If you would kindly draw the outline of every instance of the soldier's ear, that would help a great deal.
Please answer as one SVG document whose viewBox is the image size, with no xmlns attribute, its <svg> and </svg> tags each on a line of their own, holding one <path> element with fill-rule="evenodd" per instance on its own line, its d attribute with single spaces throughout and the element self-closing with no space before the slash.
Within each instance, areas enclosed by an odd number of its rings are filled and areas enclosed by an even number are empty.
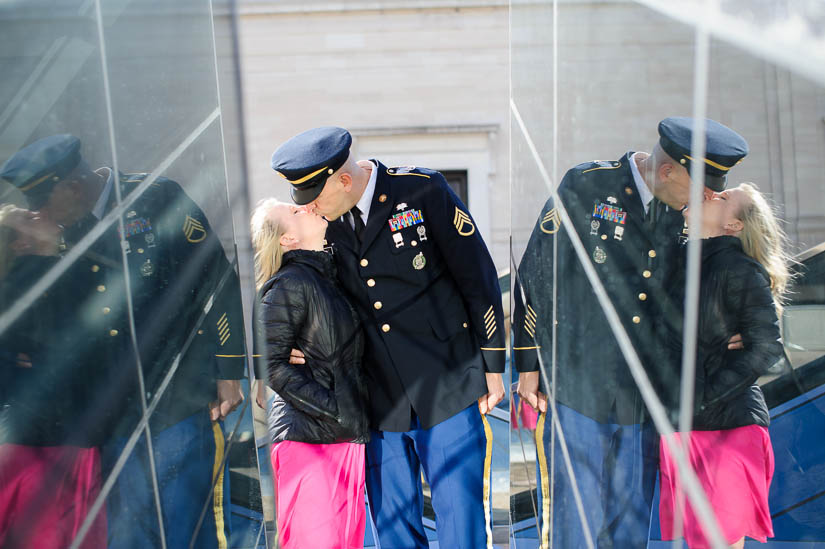
<svg viewBox="0 0 825 549">
<path fill-rule="evenodd" d="M 352 176 L 349 172 L 344 172 L 340 174 L 339 173 L 338 177 L 345 192 L 349 192 L 352 190 L 353 182 Z"/>
<path fill-rule="evenodd" d="M 660 181 L 667 181 L 670 179 L 674 166 L 667 162 L 663 162 L 659 167 L 657 171 L 659 172 L 657 174 Z"/>
</svg>

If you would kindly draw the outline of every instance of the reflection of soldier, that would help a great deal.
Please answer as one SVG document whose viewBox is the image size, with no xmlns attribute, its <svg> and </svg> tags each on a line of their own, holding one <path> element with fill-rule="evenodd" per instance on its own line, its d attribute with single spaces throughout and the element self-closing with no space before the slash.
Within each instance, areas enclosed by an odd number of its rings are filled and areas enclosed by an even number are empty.
<svg viewBox="0 0 825 549">
<path fill-rule="evenodd" d="M 546 410 L 544 378 L 539 386 L 539 351 L 550 381 L 552 363 L 556 364 L 554 396 L 592 538 L 598 547 L 642 547 L 646 546 L 656 469 L 658 434 L 647 418 L 640 395 L 612 331 L 588 281 L 551 199 L 542 210 L 519 268 L 519 281 L 527 299 L 523 303 L 518 285 L 513 318 L 515 334 L 514 360 L 520 373 L 519 394 L 542 412 Z M 595 268 L 653 384 L 665 405 L 673 411 L 678 404 L 682 314 L 679 286 L 678 236 L 684 222 L 679 212 L 689 199 L 692 119 L 668 117 L 659 124 L 660 139 L 651 154 L 630 152 L 617 161 L 583 163 L 567 172 L 558 189 L 560 197 Z M 586 546 L 567 470 L 556 445 L 552 500 L 547 467 L 552 430 L 541 413 L 537 429 L 542 548 L 549 546 L 551 521 L 554 547 L 582 547 Z M 705 170 L 706 193 L 724 188 L 726 173 L 749 152 L 745 140 L 730 129 L 708 119 Z"/>
<path fill-rule="evenodd" d="M 454 548 L 491 546 L 489 491 L 484 489 L 488 481 L 492 437 L 484 414 L 503 398 L 504 332 L 501 296 L 493 262 L 465 206 L 452 192 L 439 172 L 418 168 L 388 168 L 376 160 L 356 162 L 350 153 L 351 135 L 342 128 L 327 127 L 310 130 L 292 138 L 273 153 L 272 167 L 290 181 L 293 201 L 309 205 L 330 220 L 326 237 L 334 249 L 339 279 L 356 306 L 365 327 L 366 341 L 364 356 L 373 432 L 367 447 L 367 489 L 381 547 L 428 547 L 422 521 L 421 469 L 430 483 L 440 546 Z"/>
<path fill-rule="evenodd" d="M 107 227 L 80 258 L 27 311 L 3 337 L 31 358 L 31 372 L 57 372 L 61 379 L 72 379 L 71 392 L 77 396 L 60 418 L 57 438 L 86 446 L 104 445 L 104 473 L 113 465 L 142 412 L 135 360 L 139 360 L 148 403 L 171 367 L 178 368 L 150 420 L 154 463 L 148 462 L 143 438 L 126 463 L 108 499 L 109 534 L 111 547 L 160 547 L 150 469 L 156 470 L 168 547 L 188 546 L 220 462 L 224 441 L 220 421 L 242 400 L 239 380 L 245 372 L 238 279 L 202 212 L 175 182 L 160 177 L 131 202 L 124 212 L 122 228 L 116 223 Z M 116 207 L 118 190 L 126 203 L 147 174 L 120 175 L 105 167 L 92 171 L 80 156 L 80 140 L 67 134 L 44 138 L 23 149 L 4 165 L 2 176 L 23 191 L 41 216 L 63 226 L 62 245 L 69 250 Z M 26 437 L 33 425 L 45 425 L 38 419 L 46 403 L 38 397 L 46 379 L 39 374 L 29 383 L 18 383 L 14 392 L 29 399 L 17 398 L 8 409 L 15 437 Z M 19 296 L 45 272 L 60 261 L 59 255 L 18 257 L 7 276 L 4 287 Z M 198 547 L 216 546 L 225 535 L 223 485 L 219 482 L 198 542 Z M 191 335 L 192 340 L 186 355 L 178 357 Z M 218 284 L 226 274 L 228 279 L 217 296 Z M 48 318 L 49 330 L 39 329 Z M 205 309 L 206 319 L 198 323 Z"/>
</svg>

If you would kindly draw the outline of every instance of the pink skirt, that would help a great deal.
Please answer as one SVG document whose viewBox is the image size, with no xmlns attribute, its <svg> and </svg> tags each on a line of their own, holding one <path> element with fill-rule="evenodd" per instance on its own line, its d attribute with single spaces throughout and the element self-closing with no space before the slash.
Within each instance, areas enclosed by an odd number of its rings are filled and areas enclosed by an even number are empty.
<svg viewBox="0 0 825 549">
<path fill-rule="evenodd" d="M 300 549 L 315 548 L 336 549 L 362 549 L 366 522 L 364 493 L 365 471 L 365 448 L 363 444 L 342 443 L 338 444 L 312 444 L 290 441 L 285 441 L 273 445 L 270 452 L 275 488 L 278 540 L 282 549 Z"/>
<path fill-rule="evenodd" d="M 731 544 L 746 536 L 764 543 L 773 533 L 768 503 L 769 489 L 774 470 L 774 457 L 768 430 L 762 426 L 752 425 L 728 430 L 691 432 L 689 447 L 690 462 L 711 505 L 726 541 Z M 660 519 L 663 540 L 674 540 L 675 517 L 678 493 L 681 489 L 678 477 L 677 464 L 663 439 L 660 445 Z M 685 510 L 683 514 L 683 530 L 685 539 L 691 549 L 710 548 L 710 543 L 706 538 L 699 521 L 685 496 Z"/>
<path fill-rule="evenodd" d="M 100 454 L 98 449 L 67 446 L 39 447 L 3 443 L 0 447 L 0 547 L 25 547 L 29 549 L 50 549 L 70 546 L 100 491 L 101 485 Z M 105 506 L 98 514 L 80 546 L 84 549 L 106 548 L 107 542 Z"/>
</svg>

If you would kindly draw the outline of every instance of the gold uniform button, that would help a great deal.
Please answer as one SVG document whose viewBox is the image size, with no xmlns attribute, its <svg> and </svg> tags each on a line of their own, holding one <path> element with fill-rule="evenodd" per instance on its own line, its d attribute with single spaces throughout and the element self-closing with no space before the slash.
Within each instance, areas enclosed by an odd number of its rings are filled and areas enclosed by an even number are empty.
<svg viewBox="0 0 825 549">
<path fill-rule="evenodd" d="M 382 307 L 383 306 L 381 301 L 376 301 L 373 306 L 376 310 L 380 310 Z"/>
<path fill-rule="evenodd" d="M 97 272 L 101 269 L 100 268 L 98 265 L 94 265 L 91 267 L 91 271 L 96 273 Z"/>
<path fill-rule="evenodd" d="M 655 258 L 656 256 L 657 255 L 655 250 L 651 249 L 650 251 L 649 249 L 648 256 L 651 258 Z"/>
<path fill-rule="evenodd" d="M 138 248 L 137 251 L 139 254 L 143 254 L 144 253 L 144 249 L 142 248 Z"/>
<path fill-rule="evenodd" d="M 645 301 L 647 298 L 647 294 L 643 292 L 638 295 L 638 299 L 641 301 Z"/>
<path fill-rule="evenodd" d="M 111 311 L 112 310 L 108 307 L 103 307 L 102 310 L 103 314 L 106 315 L 110 313 Z"/>
<path fill-rule="evenodd" d="M 390 325 L 388 324 L 383 324 L 381 328 L 384 333 L 385 331 L 385 333 L 390 331 Z"/>
<path fill-rule="evenodd" d="M 606 240 L 607 239 L 607 235 L 606 234 L 602 234 L 601 237 L 602 240 Z"/>
<path fill-rule="evenodd" d="M 114 329 L 112 329 L 111 331 L 110 329 L 109 335 L 114 337 L 118 335 L 118 330 Z"/>
<path fill-rule="evenodd" d="M 367 280 L 366 283 L 368 287 L 374 287 L 376 283 L 374 279 L 371 278 Z"/>
<path fill-rule="evenodd" d="M 641 322 L 641 318 L 638 316 L 633 316 L 632 318 L 632 322 L 635 324 L 639 324 Z"/>
<path fill-rule="evenodd" d="M 468 323 L 464 322 L 463 324 L 463 328 L 468 328 Z"/>
<path fill-rule="evenodd" d="M 198 335 L 203 335 L 204 331 L 201 329 L 200 328 L 197 332 Z"/>
<path fill-rule="evenodd" d="M 98 285 L 97 287 L 97 291 L 102 293 L 106 291 L 106 289 L 105 285 Z"/>
<path fill-rule="evenodd" d="M 369 263 L 369 261 L 365 258 L 360 261 L 360 266 L 365 267 L 367 267 Z"/>
<path fill-rule="evenodd" d="M 643 277 L 645 278 L 649 278 L 653 275 L 652 274 L 650 270 L 644 270 L 642 274 Z"/>
<path fill-rule="evenodd" d="M 414 247 L 418 245 L 418 242 L 415 240 L 414 239 L 411 243 L 411 247 L 412 246 Z"/>
</svg>

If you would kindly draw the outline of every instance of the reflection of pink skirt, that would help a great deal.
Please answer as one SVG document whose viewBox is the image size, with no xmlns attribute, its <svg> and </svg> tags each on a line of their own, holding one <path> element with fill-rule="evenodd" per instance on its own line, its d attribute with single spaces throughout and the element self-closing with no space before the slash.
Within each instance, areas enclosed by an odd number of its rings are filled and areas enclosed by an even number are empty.
<svg viewBox="0 0 825 549">
<path fill-rule="evenodd" d="M 304 549 L 313 548 L 336 549 L 362 549 L 366 521 L 364 495 L 365 467 L 364 462 L 364 445 L 348 443 L 332 444 L 312 444 L 290 441 L 273 444 L 270 455 L 274 474 L 278 536 L 281 549 Z"/>
<path fill-rule="evenodd" d="M 773 532 L 768 503 L 769 489 L 774 470 L 774 457 L 767 428 L 755 425 L 727 430 L 713 431 L 693 431 L 690 436 L 690 461 L 708 498 L 727 542 L 731 544 L 745 536 L 764 542 Z M 678 480 L 676 461 L 662 439 L 660 447 L 660 470 L 661 486 L 660 513 L 662 540 L 673 540 Z M 699 521 L 688 502 L 684 515 L 684 537 L 691 549 L 708 548 L 711 544 L 705 538 Z"/>
<path fill-rule="evenodd" d="M 29 549 L 47 549 L 69 547 L 85 518 L 89 509 L 98 495 L 101 487 L 100 455 L 98 448 L 82 448 L 69 446 L 39 447 L 3 443 L 0 447 L 0 547 L 25 547 Z M 106 514 L 102 508 L 80 546 L 85 549 L 105 548 L 107 541 Z"/>
</svg>

